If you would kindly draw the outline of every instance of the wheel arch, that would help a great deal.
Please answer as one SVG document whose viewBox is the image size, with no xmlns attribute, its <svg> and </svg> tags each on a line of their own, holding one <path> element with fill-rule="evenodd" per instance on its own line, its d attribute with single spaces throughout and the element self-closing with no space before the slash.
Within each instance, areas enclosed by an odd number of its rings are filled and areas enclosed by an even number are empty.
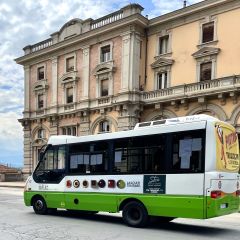
<svg viewBox="0 0 240 240">
<path fill-rule="evenodd" d="M 37 198 L 42 198 L 45 202 L 47 206 L 47 203 L 44 197 L 40 194 L 36 194 L 32 196 L 31 201 L 31 206 L 33 206 L 33 201 Z"/>
<path fill-rule="evenodd" d="M 123 199 L 119 205 L 118 209 L 119 211 L 123 210 L 123 207 L 130 202 L 132 202 L 132 201 L 141 203 L 145 208 L 147 211 L 148 213 L 148 210 L 146 206 L 142 201 L 137 198 L 127 198 Z"/>
</svg>

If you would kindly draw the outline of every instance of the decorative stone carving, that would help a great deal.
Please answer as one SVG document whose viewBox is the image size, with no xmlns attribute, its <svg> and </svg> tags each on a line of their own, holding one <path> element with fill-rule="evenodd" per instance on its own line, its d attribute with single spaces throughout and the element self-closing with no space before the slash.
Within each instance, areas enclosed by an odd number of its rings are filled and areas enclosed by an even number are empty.
<svg viewBox="0 0 240 240">
<path fill-rule="evenodd" d="M 161 68 L 167 66 L 171 66 L 174 62 L 174 60 L 160 57 L 157 57 L 157 60 L 152 63 L 151 65 L 152 69 Z"/>
<path fill-rule="evenodd" d="M 197 58 L 201 58 L 207 56 L 217 55 L 220 51 L 220 48 L 208 47 L 204 47 L 202 48 L 196 52 L 192 54 L 193 57 L 197 59 Z"/>
</svg>

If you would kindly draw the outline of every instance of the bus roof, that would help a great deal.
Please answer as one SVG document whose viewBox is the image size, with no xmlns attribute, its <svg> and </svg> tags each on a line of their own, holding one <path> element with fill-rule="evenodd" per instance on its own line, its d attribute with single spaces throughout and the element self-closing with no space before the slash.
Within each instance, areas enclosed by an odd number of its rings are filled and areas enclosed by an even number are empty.
<svg viewBox="0 0 240 240">
<path fill-rule="evenodd" d="M 142 122 L 137 124 L 133 130 L 122 131 L 111 133 L 106 133 L 94 135 L 80 136 L 80 137 L 64 135 L 52 136 L 49 139 L 48 144 L 56 145 L 76 143 L 85 142 L 89 142 L 105 140 L 116 139 L 130 137 L 138 136 L 151 135 L 162 133 L 174 132 L 185 131 L 200 129 L 206 129 L 206 122 L 212 122 L 221 121 L 216 118 L 206 115 L 194 115 L 191 116 L 175 118 L 159 120 L 148 122 Z"/>
</svg>

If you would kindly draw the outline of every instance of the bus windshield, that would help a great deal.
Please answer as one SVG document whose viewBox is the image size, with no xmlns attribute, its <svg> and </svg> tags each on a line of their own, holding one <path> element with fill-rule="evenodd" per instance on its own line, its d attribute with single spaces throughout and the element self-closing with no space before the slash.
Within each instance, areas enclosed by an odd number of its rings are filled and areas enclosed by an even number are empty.
<svg viewBox="0 0 240 240">
<path fill-rule="evenodd" d="M 41 155 L 41 157 L 39 163 L 36 168 L 34 172 L 34 176 L 37 182 L 58 182 L 63 178 L 65 170 L 65 146 L 55 146 L 47 145 L 49 146 L 45 147 L 45 151 L 42 151 L 40 155 Z"/>
</svg>

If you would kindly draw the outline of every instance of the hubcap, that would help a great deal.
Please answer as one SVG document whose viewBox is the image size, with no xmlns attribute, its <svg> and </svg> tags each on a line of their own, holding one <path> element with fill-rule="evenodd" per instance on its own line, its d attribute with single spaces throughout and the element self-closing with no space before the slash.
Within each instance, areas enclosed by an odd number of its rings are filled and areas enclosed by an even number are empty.
<svg viewBox="0 0 240 240">
<path fill-rule="evenodd" d="M 43 204 L 42 200 L 37 200 L 35 204 L 35 206 L 37 210 L 41 210 L 43 208 Z"/>
<path fill-rule="evenodd" d="M 132 219 L 136 221 L 140 219 L 140 213 L 138 209 L 133 208 L 133 210 L 132 208 L 129 212 L 129 214 L 131 218 Z"/>
</svg>

